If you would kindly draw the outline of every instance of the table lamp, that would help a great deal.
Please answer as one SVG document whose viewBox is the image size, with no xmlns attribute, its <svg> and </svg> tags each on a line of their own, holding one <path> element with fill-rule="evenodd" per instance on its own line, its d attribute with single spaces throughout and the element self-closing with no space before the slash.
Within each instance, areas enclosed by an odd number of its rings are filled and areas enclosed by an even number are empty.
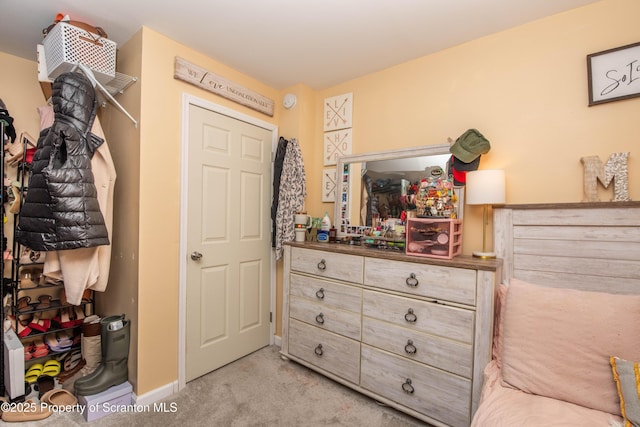
<svg viewBox="0 0 640 427">
<path fill-rule="evenodd" d="M 466 173 L 466 187 L 465 191 L 466 203 L 470 205 L 484 205 L 483 220 L 483 248 L 481 252 L 477 251 L 473 252 L 473 256 L 481 258 L 496 258 L 496 253 L 487 251 L 486 242 L 487 239 L 486 232 L 487 225 L 489 220 L 488 215 L 488 206 L 494 204 L 501 204 L 505 203 L 505 174 L 503 170 L 477 170 Z"/>
</svg>

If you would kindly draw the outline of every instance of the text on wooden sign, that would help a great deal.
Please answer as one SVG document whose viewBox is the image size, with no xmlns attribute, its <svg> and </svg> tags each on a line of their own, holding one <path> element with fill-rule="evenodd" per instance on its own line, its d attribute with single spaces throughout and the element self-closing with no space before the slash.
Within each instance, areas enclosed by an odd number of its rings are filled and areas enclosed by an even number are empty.
<svg viewBox="0 0 640 427">
<path fill-rule="evenodd" d="M 259 94 L 189 62 L 179 57 L 175 58 L 174 78 L 184 81 L 248 107 L 272 117 L 274 113 L 274 101 L 271 99 Z"/>
</svg>

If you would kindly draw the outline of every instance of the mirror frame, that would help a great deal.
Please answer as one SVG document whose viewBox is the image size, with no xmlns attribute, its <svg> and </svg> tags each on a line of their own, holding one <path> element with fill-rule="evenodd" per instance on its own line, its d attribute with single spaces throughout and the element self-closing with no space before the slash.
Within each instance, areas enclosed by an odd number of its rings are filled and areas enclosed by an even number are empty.
<svg viewBox="0 0 640 427">
<path fill-rule="evenodd" d="M 342 228 L 341 208 L 344 182 L 343 184 L 342 179 L 345 164 L 369 162 L 438 155 L 450 154 L 450 143 L 432 145 L 390 150 L 348 155 L 338 157 L 336 167 L 336 194 L 334 204 L 334 222 L 338 236 L 343 237 L 349 235 Z M 453 187 L 455 192 L 458 196 L 458 211 L 457 218 L 463 219 L 464 201 L 464 186 Z M 351 186 L 351 179 L 353 178 L 350 173 L 347 183 L 349 189 Z M 347 210 L 350 211 L 350 201 L 347 199 Z"/>
</svg>

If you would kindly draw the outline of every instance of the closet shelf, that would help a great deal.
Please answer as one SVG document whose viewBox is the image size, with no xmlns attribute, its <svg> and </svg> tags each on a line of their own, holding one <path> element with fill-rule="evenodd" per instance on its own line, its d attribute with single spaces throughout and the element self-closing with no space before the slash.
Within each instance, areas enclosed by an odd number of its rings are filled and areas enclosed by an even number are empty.
<svg viewBox="0 0 640 427">
<path fill-rule="evenodd" d="M 115 74 L 115 78 L 109 81 L 103 85 L 108 92 L 113 96 L 124 93 L 125 90 L 138 80 L 136 77 L 126 75 L 122 73 L 116 72 Z M 103 96 L 101 92 L 98 92 L 100 102 L 103 107 L 106 105 L 107 99 Z"/>
<path fill-rule="evenodd" d="M 70 71 L 81 71 L 90 79 L 96 89 L 99 104 L 103 107 L 109 102 L 117 108 L 131 120 L 137 129 L 138 124 L 131 114 L 121 105 L 115 100 L 114 95 L 121 94 L 131 85 L 137 81 L 136 77 L 129 76 L 123 73 L 115 72 L 115 76 L 112 80 L 105 81 L 102 77 L 98 80 L 91 69 L 85 64 L 77 62 Z M 48 100 L 51 95 L 51 90 L 49 86 L 53 82 L 53 78 L 49 76 L 47 70 L 45 52 L 43 44 L 37 44 L 38 68 L 38 79 L 41 84 L 43 92 Z"/>
</svg>

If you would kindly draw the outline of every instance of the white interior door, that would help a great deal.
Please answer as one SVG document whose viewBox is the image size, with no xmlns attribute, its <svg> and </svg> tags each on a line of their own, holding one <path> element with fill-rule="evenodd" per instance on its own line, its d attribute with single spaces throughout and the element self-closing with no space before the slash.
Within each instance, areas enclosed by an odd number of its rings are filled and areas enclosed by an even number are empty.
<svg viewBox="0 0 640 427">
<path fill-rule="evenodd" d="M 195 105 L 189 105 L 188 151 L 188 206 L 187 210 L 186 323 L 185 380 L 190 381 L 269 344 L 270 340 L 270 269 L 271 243 L 270 223 L 271 153 L 272 131 Z"/>
</svg>

